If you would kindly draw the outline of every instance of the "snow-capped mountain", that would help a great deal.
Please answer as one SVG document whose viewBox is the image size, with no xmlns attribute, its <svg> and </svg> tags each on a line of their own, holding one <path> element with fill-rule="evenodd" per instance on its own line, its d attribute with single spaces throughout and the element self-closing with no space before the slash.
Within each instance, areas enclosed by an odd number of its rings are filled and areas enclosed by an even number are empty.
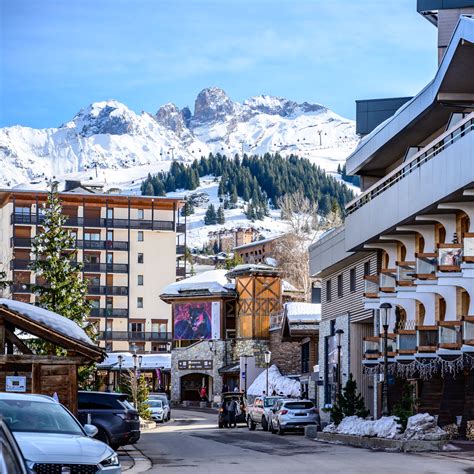
<svg viewBox="0 0 474 474">
<path fill-rule="evenodd" d="M 354 122 L 343 118 L 321 105 L 304 102 L 298 103 L 282 98 L 267 96 L 253 97 L 241 103 L 232 101 L 222 89 L 213 87 L 202 90 L 195 100 L 194 113 L 187 107 L 180 109 L 173 104 L 165 104 L 154 115 L 144 112 L 137 114 L 119 102 L 112 100 L 94 103 L 82 110 L 70 120 L 57 128 L 39 129 L 17 126 L 0 129 L 0 186 L 35 183 L 40 187 L 46 186 L 46 181 L 54 176 L 58 179 L 86 179 L 98 177 L 109 185 L 117 185 L 125 188 L 138 189 L 139 182 L 150 172 L 167 169 L 172 159 L 189 162 L 211 152 L 218 152 L 232 156 L 236 153 L 259 154 L 279 152 L 284 155 L 294 153 L 308 158 L 328 171 L 334 171 L 357 144 Z"/>
</svg>

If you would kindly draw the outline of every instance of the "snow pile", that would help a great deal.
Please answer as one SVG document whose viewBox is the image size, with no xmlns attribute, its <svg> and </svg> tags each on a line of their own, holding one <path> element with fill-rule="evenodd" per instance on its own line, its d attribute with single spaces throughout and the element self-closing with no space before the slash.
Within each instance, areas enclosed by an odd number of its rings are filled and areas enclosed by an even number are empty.
<svg viewBox="0 0 474 474">
<path fill-rule="evenodd" d="M 300 383 L 296 380 L 282 375 L 276 365 L 272 365 L 268 371 L 268 385 L 270 395 L 275 390 L 278 394 L 282 392 L 284 396 L 295 397 L 299 397 L 301 393 L 300 388 Z M 247 390 L 247 394 L 251 396 L 261 396 L 266 389 L 266 371 L 261 372 Z"/>
<path fill-rule="evenodd" d="M 437 426 L 435 418 L 427 413 L 419 414 L 413 416 L 408 419 L 407 427 L 403 435 L 403 439 L 409 440 L 410 439 L 418 440 L 435 441 L 445 439 L 449 436 L 444 430 Z"/>
<path fill-rule="evenodd" d="M 90 345 L 94 345 L 83 329 L 78 326 L 75 322 L 61 315 L 30 304 L 15 300 L 0 298 L 0 306 L 3 306 L 12 311 L 22 315 L 26 318 L 49 328 L 59 333 L 64 336 L 70 337 Z"/>
<path fill-rule="evenodd" d="M 217 269 L 204 272 L 186 279 L 170 284 L 163 290 L 163 294 L 168 295 L 177 295 L 181 292 L 188 291 L 208 291 L 211 293 L 224 293 L 229 291 L 228 286 L 229 282 L 226 276 L 228 271 L 224 269 Z"/>
<path fill-rule="evenodd" d="M 338 426 L 333 423 L 324 428 L 323 432 L 369 437 L 373 437 L 389 439 L 417 440 L 434 441 L 447 439 L 447 433 L 436 425 L 435 418 L 427 413 L 414 415 L 408 419 L 407 428 L 403 434 L 400 433 L 402 429 L 395 416 L 383 417 L 377 420 L 368 420 L 355 416 L 345 417 Z"/>
<path fill-rule="evenodd" d="M 377 420 L 368 420 L 355 416 L 350 416 L 344 418 L 338 426 L 333 423 L 327 426 L 323 431 L 325 432 L 359 436 L 384 438 L 391 439 L 398 437 L 399 429 L 401 427 L 396 421 L 394 416 L 387 417 L 383 417 Z"/>
</svg>

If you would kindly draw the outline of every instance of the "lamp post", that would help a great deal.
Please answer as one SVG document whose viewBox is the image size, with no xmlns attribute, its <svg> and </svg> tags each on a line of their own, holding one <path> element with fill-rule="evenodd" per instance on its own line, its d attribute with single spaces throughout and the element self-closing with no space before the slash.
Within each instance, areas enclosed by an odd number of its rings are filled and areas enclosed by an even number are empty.
<svg viewBox="0 0 474 474">
<path fill-rule="evenodd" d="M 124 359 L 122 355 L 118 355 L 117 357 L 119 368 L 118 386 L 119 390 L 120 390 L 121 383 L 122 369 L 123 361 Z"/>
<path fill-rule="evenodd" d="M 389 303 L 384 303 L 379 307 L 382 311 L 382 322 L 384 334 L 383 333 L 384 341 L 384 375 L 382 395 L 382 416 L 390 416 L 388 398 L 388 337 L 389 315 L 392 305 Z"/>
<path fill-rule="evenodd" d="M 265 350 L 264 356 L 266 367 L 266 396 L 269 396 L 269 379 L 268 381 L 269 373 L 269 366 L 271 359 L 271 351 L 267 350 L 266 352 Z"/>
<path fill-rule="evenodd" d="M 241 356 L 243 357 L 245 361 L 244 364 L 244 395 L 246 398 L 247 394 L 247 375 L 248 377 L 247 370 L 247 359 L 252 356 L 246 355 Z"/>
<path fill-rule="evenodd" d="M 337 347 L 337 394 L 339 398 L 341 395 L 341 390 L 342 386 L 341 381 L 341 356 L 342 340 L 342 336 L 345 332 L 341 329 L 339 329 L 335 331 Z"/>
<path fill-rule="evenodd" d="M 133 400 L 134 408 L 137 409 L 138 405 L 137 394 L 138 390 L 137 381 L 137 367 L 138 357 L 136 353 L 136 352 L 132 355 L 134 371 L 133 380 L 132 382 L 131 380 L 131 387 Z"/>
</svg>

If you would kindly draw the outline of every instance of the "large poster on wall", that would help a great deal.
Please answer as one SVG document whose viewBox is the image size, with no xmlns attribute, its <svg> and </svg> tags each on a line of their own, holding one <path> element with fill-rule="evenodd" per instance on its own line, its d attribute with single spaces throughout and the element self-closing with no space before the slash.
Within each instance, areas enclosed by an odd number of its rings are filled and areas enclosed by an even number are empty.
<svg viewBox="0 0 474 474">
<path fill-rule="evenodd" d="M 183 303 L 175 304 L 174 309 L 174 340 L 181 340 L 220 339 L 220 303 L 212 302 L 194 302 L 192 303 Z M 218 313 L 219 317 L 215 317 Z"/>
</svg>

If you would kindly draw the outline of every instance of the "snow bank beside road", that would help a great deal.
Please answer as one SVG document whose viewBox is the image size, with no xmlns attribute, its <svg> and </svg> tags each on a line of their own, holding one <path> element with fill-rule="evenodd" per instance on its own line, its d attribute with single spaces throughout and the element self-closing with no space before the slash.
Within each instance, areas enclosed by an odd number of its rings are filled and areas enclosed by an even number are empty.
<svg viewBox="0 0 474 474">
<path fill-rule="evenodd" d="M 268 386 L 270 395 L 274 390 L 278 393 L 283 392 L 284 396 L 296 397 L 300 397 L 300 384 L 298 380 L 292 379 L 281 374 L 277 366 L 273 365 L 269 367 L 268 376 Z M 260 374 L 259 374 L 247 391 L 248 396 L 261 396 L 266 389 L 266 369 Z"/>
</svg>

